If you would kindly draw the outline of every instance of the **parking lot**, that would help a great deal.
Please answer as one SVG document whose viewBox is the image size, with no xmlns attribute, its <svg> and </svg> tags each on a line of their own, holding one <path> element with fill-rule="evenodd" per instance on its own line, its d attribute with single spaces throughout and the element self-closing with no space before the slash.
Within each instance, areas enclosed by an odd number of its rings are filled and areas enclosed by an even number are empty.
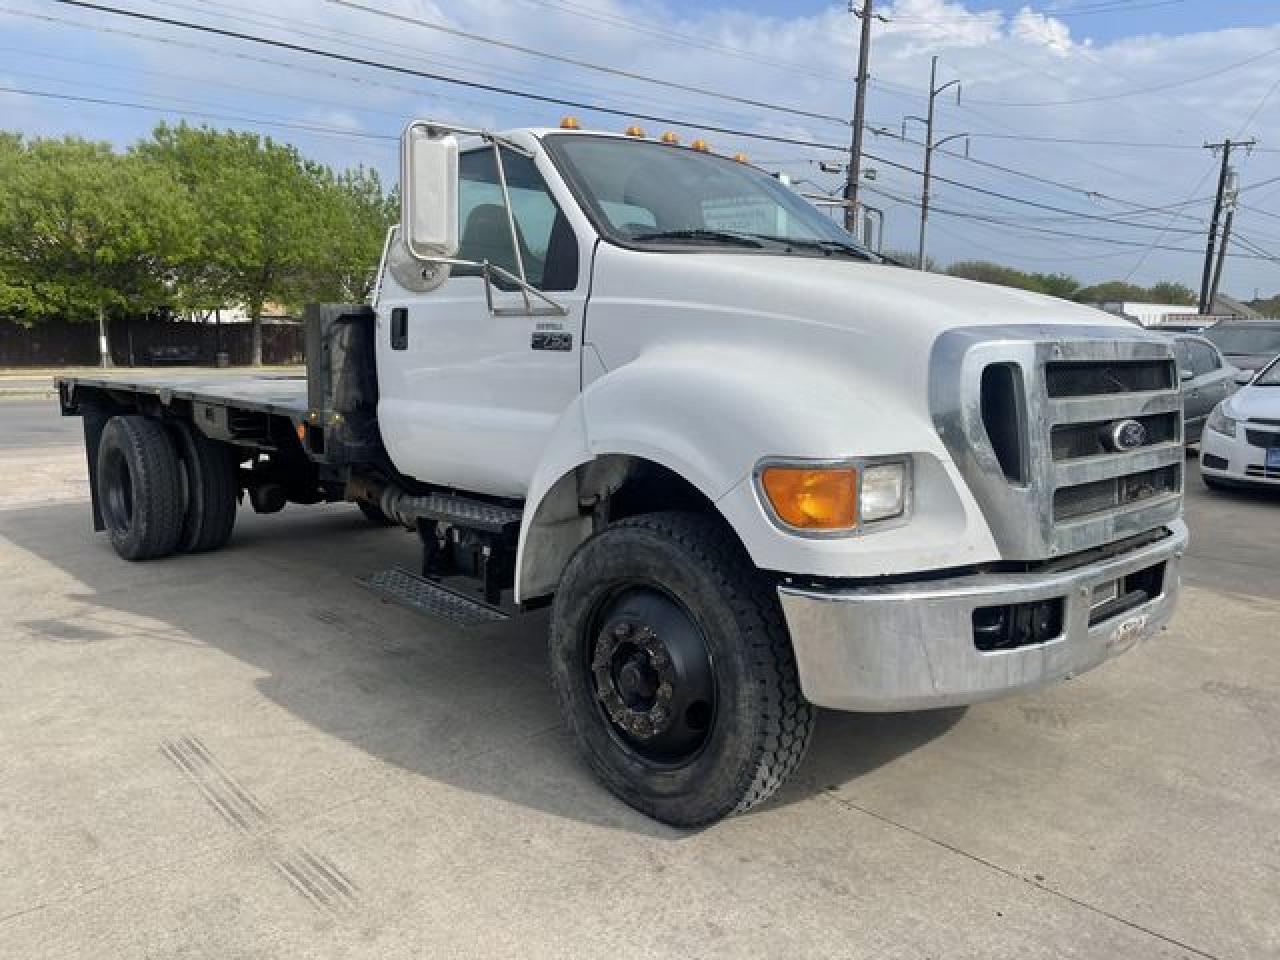
<svg viewBox="0 0 1280 960">
<path fill-rule="evenodd" d="M 59 420 L 53 401 L 0 404 L 0 957 L 481 957 L 1258 958 L 1280 955 L 1280 496 L 1207 493 L 1188 459 L 1189 550 L 1182 607 L 1162 637 L 1084 677 L 1041 693 L 961 710 L 878 716 L 822 714 L 813 751 L 781 797 L 750 814 L 694 833 L 665 828 L 631 811 L 594 782 L 561 728 L 544 667 L 545 614 L 471 633 L 436 624 L 366 593 L 354 577 L 415 558 L 415 537 L 366 525 L 354 507 L 297 508 L 261 518 L 243 509 L 232 545 L 219 553 L 130 566 L 91 530 L 78 420 Z"/>
</svg>

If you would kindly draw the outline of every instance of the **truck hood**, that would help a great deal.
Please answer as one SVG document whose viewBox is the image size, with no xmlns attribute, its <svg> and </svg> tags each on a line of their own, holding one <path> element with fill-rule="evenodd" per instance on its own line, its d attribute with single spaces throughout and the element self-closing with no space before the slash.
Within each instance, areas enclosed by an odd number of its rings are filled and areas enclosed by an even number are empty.
<svg viewBox="0 0 1280 960">
<path fill-rule="evenodd" d="M 795 319 L 803 323 L 836 326 L 867 334 L 888 334 L 926 347 L 943 331 L 957 327 L 1022 324 L 1113 326 L 1129 335 L 1141 332 L 1139 327 L 1099 310 L 1041 294 L 898 267 L 836 258 L 705 253 L 660 254 L 602 247 L 598 257 L 607 264 L 595 293 L 606 296 L 645 295 L 645 289 L 673 306 L 685 303 Z"/>
</svg>

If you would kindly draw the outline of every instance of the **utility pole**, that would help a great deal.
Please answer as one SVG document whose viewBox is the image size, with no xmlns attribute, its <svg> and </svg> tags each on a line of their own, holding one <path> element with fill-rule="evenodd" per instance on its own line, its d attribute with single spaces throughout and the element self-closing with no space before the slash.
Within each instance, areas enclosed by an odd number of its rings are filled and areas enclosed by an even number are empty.
<svg viewBox="0 0 1280 960">
<path fill-rule="evenodd" d="M 844 197 L 846 204 L 844 212 L 845 229 L 856 236 L 858 232 L 858 191 L 861 169 L 868 77 L 871 31 L 873 16 L 873 0 L 863 0 L 861 11 L 856 10 L 850 0 L 850 12 L 861 19 L 860 49 L 854 109 L 850 162 L 848 166 Z"/>
<path fill-rule="evenodd" d="M 1206 143 L 1204 148 L 1222 152 L 1222 161 L 1215 202 L 1209 232 L 1203 269 L 1199 306 L 1199 314 L 1208 315 L 1212 309 L 1211 298 L 1211 290 L 1214 268 L 1214 256 L 1219 224 L 1225 201 L 1228 180 L 1229 164 L 1232 148 L 1239 147 L 1250 149 L 1256 145 L 1256 141 L 1233 142 L 1230 138 L 1220 143 Z"/>
<path fill-rule="evenodd" d="M 1211 284 L 1208 304 L 1210 313 L 1216 301 L 1232 229 L 1234 216 L 1238 202 L 1239 182 L 1237 172 L 1233 169 L 1228 171 L 1224 203 L 1227 211 L 1216 263 Z"/>
<path fill-rule="evenodd" d="M 934 55 L 931 63 L 930 88 L 927 117 L 923 118 L 914 115 L 903 118 L 904 138 L 906 120 L 923 121 L 926 125 L 925 158 L 924 163 L 918 250 L 918 269 L 922 271 L 926 269 L 926 246 L 932 170 L 932 157 L 935 150 L 950 141 L 963 138 L 967 139 L 968 135 L 961 133 L 952 135 L 935 142 L 934 137 L 935 105 L 937 97 L 951 87 L 956 87 L 956 102 L 960 104 L 961 90 L 961 83 L 959 79 L 950 81 L 940 86 L 937 83 L 937 69 L 939 57 Z M 966 145 L 966 157 L 969 150 Z"/>
</svg>

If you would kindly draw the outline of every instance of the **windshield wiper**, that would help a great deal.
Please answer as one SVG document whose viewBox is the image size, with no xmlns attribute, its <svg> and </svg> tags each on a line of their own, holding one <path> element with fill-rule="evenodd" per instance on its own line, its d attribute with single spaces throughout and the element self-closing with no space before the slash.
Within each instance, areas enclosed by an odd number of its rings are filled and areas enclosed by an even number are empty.
<svg viewBox="0 0 1280 960">
<path fill-rule="evenodd" d="M 690 240 L 729 244 L 760 249 L 762 245 L 754 236 L 727 231 L 704 229 L 680 229 L 635 235 L 629 238 L 634 241 Z"/>
<path fill-rule="evenodd" d="M 862 248 L 844 241 L 832 239 L 805 239 L 758 234 L 753 234 L 756 238 L 798 249 L 819 250 L 828 254 L 847 254 L 866 261 L 873 262 L 878 259 L 876 255 Z"/>
</svg>

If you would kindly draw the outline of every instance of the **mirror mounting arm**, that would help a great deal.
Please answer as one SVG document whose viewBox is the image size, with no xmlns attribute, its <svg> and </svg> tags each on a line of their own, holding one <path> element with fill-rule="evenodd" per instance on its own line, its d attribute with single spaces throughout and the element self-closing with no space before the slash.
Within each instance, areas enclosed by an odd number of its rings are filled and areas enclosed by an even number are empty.
<svg viewBox="0 0 1280 960">
<path fill-rule="evenodd" d="M 490 314 L 495 317 L 512 316 L 569 316 L 568 308 L 549 297 L 536 287 L 507 270 L 487 260 L 479 261 L 457 258 L 431 257 L 426 262 L 480 269 L 485 283 L 486 304 Z M 495 276 L 520 288 L 526 302 L 524 308 L 495 306 L 492 289 Z M 536 306 L 530 300 L 530 296 L 542 301 L 545 306 Z"/>
<path fill-rule="evenodd" d="M 511 199 L 506 178 L 501 146 L 495 139 L 492 143 L 497 174 L 504 202 L 504 209 L 509 230 L 515 264 L 518 272 L 521 291 L 527 311 L 532 311 L 533 307 L 529 296 L 527 278 L 519 241 L 519 237 L 514 217 Z M 486 282 L 486 292 L 489 297 L 489 309 L 493 312 L 493 306 L 490 294 L 490 285 Z"/>
</svg>

